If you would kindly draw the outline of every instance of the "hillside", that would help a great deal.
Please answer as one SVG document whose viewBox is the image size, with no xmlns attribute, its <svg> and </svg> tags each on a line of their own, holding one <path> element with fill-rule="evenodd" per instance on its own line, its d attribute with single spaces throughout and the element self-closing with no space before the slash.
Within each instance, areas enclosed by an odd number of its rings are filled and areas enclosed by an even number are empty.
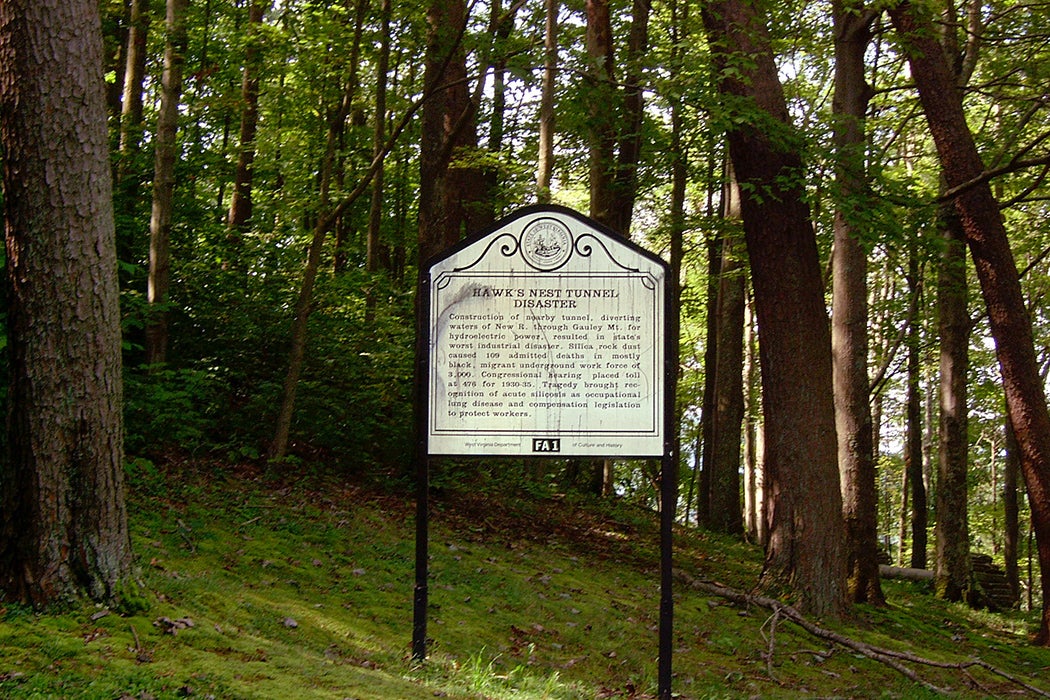
<svg viewBox="0 0 1050 700">
<path fill-rule="evenodd" d="M 82 607 L 41 615 L 15 605 L 0 606 L 0 696 L 7 698 L 358 698 L 363 699 L 462 698 L 643 698 L 655 693 L 659 585 L 657 520 L 652 514 L 632 506 L 578 501 L 568 497 L 444 492 L 434 498 L 431 528 L 430 658 L 424 666 L 411 662 L 414 502 L 412 497 L 318 477 L 266 478 L 253 468 L 179 462 L 162 468 L 141 460 L 131 470 L 133 538 L 144 584 L 144 609 L 113 611 Z M 924 683 L 947 690 L 951 698 L 1033 695 L 1004 674 L 1049 692 L 1050 651 L 1025 644 L 1030 617 L 979 612 L 936 600 L 915 583 L 884 582 L 890 605 L 882 610 L 864 606 L 832 632 L 863 642 L 952 665 L 979 658 L 1003 674 L 974 666 L 964 670 L 897 661 L 919 680 L 811 634 L 762 608 L 737 604 L 686 583 L 706 580 L 744 591 L 755 582 L 762 561 L 757 548 L 684 528 L 675 539 L 680 588 L 676 592 L 675 693 L 683 698 L 790 697 L 937 697 Z"/>
</svg>

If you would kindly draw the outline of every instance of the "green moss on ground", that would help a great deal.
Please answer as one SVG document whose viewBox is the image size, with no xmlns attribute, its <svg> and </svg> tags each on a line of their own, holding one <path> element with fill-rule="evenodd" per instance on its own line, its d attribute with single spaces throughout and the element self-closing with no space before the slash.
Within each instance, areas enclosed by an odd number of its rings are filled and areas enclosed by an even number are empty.
<svg viewBox="0 0 1050 700">
<path fill-rule="evenodd" d="M 446 494 L 435 502 L 431 527 L 430 658 L 421 666 L 410 659 L 414 546 L 414 504 L 412 499 L 316 478 L 296 482 L 268 480 L 248 468 L 225 474 L 207 465 L 181 465 L 168 471 L 152 467 L 144 479 L 131 474 L 133 535 L 146 610 L 105 611 L 89 606 L 43 614 L 15 605 L 0 606 L 0 696 L 7 698 L 346 698 L 410 700 L 414 698 L 642 698 L 656 693 L 658 599 L 658 524 L 653 514 L 628 506 L 515 496 Z M 676 590 L 674 692 L 684 698 L 803 697 L 916 698 L 929 692 L 885 666 L 819 640 L 760 609 L 746 609 L 684 587 Z M 977 656 L 1019 678 L 1041 679 L 1050 663 L 1050 651 L 1026 644 L 1031 616 L 989 614 L 936 600 L 920 585 L 884 582 L 889 607 L 858 606 L 851 619 L 833 626 L 836 631 L 873 644 L 953 663 Z M 746 590 L 754 585 L 761 565 L 760 551 L 738 541 L 683 529 L 676 536 L 676 566 L 691 575 Z M 962 698 L 1014 694 L 1019 688 L 984 671 L 912 667 L 926 681 Z"/>
</svg>

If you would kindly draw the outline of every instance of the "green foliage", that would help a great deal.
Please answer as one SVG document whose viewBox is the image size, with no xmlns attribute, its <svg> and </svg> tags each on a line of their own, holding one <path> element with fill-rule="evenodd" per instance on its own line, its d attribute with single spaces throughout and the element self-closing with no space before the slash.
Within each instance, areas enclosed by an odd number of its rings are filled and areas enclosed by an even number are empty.
<svg viewBox="0 0 1050 700">
<path fill-rule="evenodd" d="M 126 450 L 131 454 L 140 454 L 167 447 L 176 447 L 193 452 L 208 447 L 213 437 L 211 431 L 217 416 L 220 392 L 216 376 L 205 371 L 164 367 L 148 367 L 125 373 L 125 398 Z"/>
</svg>

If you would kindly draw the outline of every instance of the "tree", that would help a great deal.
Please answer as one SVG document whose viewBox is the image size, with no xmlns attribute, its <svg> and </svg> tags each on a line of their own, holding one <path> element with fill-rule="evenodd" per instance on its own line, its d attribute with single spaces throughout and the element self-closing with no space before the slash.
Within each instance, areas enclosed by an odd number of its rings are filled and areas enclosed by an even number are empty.
<svg viewBox="0 0 1050 700">
<path fill-rule="evenodd" d="M 375 109 L 374 113 L 372 157 L 385 160 L 386 123 L 388 76 L 390 52 L 390 26 L 392 10 L 391 0 L 381 0 L 380 11 L 380 43 L 376 69 Z M 373 182 L 370 205 L 366 245 L 366 270 L 371 273 L 376 273 L 380 268 L 383 247 L 380 235 L 383 216 L 384 182 L 384 173 L 382 165 L 377 170 Z M 371 311 L 374 302 L 374 296 L 370 292 L 367 302 Z"/>
<path fill-rule="evenodd" d="M 746 298 L 746 269 L 743 243 L 737 231 L 731 231 L 722 238 L 716 305 L 710 312 L 715 321 L 713 342 L 715 361 L 712 374 L 707 379 L 713 386 L 712 413 L 710 417 L 710 461 L 704 467 L 708 472 L 708 526 L 716 531 L 733 534 L 741 533 L 743 529 L 743 513 L 741 503 L 741 443 L 744 412 L 743 378 L 744 354 L 744 325 Z M 724 223 L 740 221 L 740 191 L 731 167 L 729 166 L 723 195 Z"/>
<path fill-rule="evenodd" d="M 17 0 L 0 4 L 0 134 L 4 155 L 3 185 L 9 296 L 8 321 L 11 368 L 9 395 L 9 453 L 0 463 L 0 588 L 8 599 L 41 605 L 85 594 L 98 601 L 118 601 L 131 583 L 131 549 L 124 501 L 121 345 L 115 244 L 98 3 L 91 0 Z"/>
<path fill-rule="evenodd" d="M 1039 556 L 1043 602 L 1040 629 L 1035 639 L 1037 644 L 1050 644 L 1050 419 L 1035 350 L 1030 316 L 1025 306 L 1018 273 L 1000 211 L 984 173 L 985 168 L 970 131 L 952 72 L 929 18 L 907 1 L 890 9 L 890 16 L 906 53 L 947 184 L 959 215 L 986 305 L 997 354 L 1010 421 L 1017 442 L 1021 468 L 1027 486 Z"/>
<path fill-rule="evenodd" d="M 909 242 L 907 277 L 909 301 L 909 321 L 907 335 L 907 378 L 905 420 L 906 424 L 905 447 L 905 481 L 910 490 L 905 490 L 904 503 L 910 496 L 911 508 L 911 568 L 925 569 L 927 561 L 927 494 L 924 468 L 922 402 L 920 367 L 921 320 L 919 314 L 922 292 L 922 267 L 918 259 L 917 243 L 913 240 Z M 904 539 L 907 508 L 902 508 L 902 544 Z"/>
<path fill-rule="evenodd" d="M 259 115 L 259 95 L 262 60 L 260 49 L 262 43 L 261 32 L 264 16 L 269 4 L 268 0 L 252 0 L 249 6 L 247 40 L 242 77 L 241 100 L 241 111 L 238 158 L 229 211 L 227 217 L 227 227 L 231 234 L 238 237 L 247 228 L 252 212 L 253 165 L 256 152 L 255 140 Z"/>
<path fill-rule="evenodd" d="M 953 208 L 945 206 L 943 234 L 945 245 L 940 263 L 938 286 L 939 333 L 941 341 L 939 394 L 940 398 L 938 476 L 936 493 L 935 558 L 936 591 L 942 597 L 953 602 L 969 598 L 972 592 L 968 516 L 968 465 L 967 374 L 969 365 L 968 348 L 970 338 L 965 237 Z"/>
<path fill-rule="evenodd" d="M 803 190 L 802 165 L 766 29 L 758 5 L 741 0 L 720 0 L 705 7 L 704 21 L 724 108 L 731 157 L 742 194 L 741 209 L 751 269 L 759 334 L 766 437 L 765 470 L 770 506 L 764 577 L 772 584 L 785 583 L 798 595 L 801 607 L 814 614 L 841 615 L 846 604 L 844 530 L 838 476 L 829 325 L 825 310 L 818 251 Z"/>
<path fill-rule="evenodd" d="M 126 175 L 129 161 L 138 151 L 142 135 L 143 109 L 143 88 L 147 55 L 147 34 L 151 17 L 149 0 L 131 0 L 130 11 L 130 23 L 127 43 L 119 142 L 120 160 L 118 170 L 118 178 Z"/>
<path fill-rule="evenodd" d="M 545 0 L 544 72 L 542 82 L 538 137 L 538 154 L 536 187 L 538 203 L 550 203 L 551 191 L 551 183 L 554 164 L 555 96 L 555 81 L 558 58 L 557 27 L 559 0 Z"/>
<path fill-rule="evenodd" d="M 865 79 L 865 56 L 871 37 L 871 26 L 876 14 L 847 2 L 836 1 L 832 7 L 835 29 L 835 66 L 833 103 L 836 169 L 836 181 L 842 202 L 836 209 L 834 217 L 832 342 L 839 466 L 847 537 L 848 583 L 851 599 L 855 602 L 884 603 L 878 574 L 877 543 L 877 498 L 872 419 L 868 372 L 867 252 L 851 214 L 858 200 L 863 201 L 866 182 L 864 167 L 864 121 L 872 91 Z"/>
<path fill-rule="evenodd" d="M 167 304 L 170 284 L 170 242 L 174 205 L 175 171 L 177 148 L 178 111 L 182 88 L 182 70 L 186 45 L 185 15 L 189 0 L 167 0 L 166 19 L 166 37 L 161 88 L 161 101 L 154 140 L 155 157 L 149 255 L 148 301 L 152 310 L 146 327 L 146 364 L 155 365 L 166 361 L 169 337 Z"/>
<path fill-rule="evenodd" d="M 425 61 L 425 91 L 429 96 L 422 109 L 422 138 L 420 155 L 419 228 L 419 254 L 421 263 L 458 241 L 465 232 L 479 231 L 493 216 L 486 200 L 482 174 L 477 167 L 464 164 L 454 168 L 449 167 L 455 160 L 477 147 L 476 115 L 477 105 L 468 88 L 465 51 L 462 43 L 468 17 L 465 0 L 431 0 L 428 10 L 429 37 Z"/>
</svg>

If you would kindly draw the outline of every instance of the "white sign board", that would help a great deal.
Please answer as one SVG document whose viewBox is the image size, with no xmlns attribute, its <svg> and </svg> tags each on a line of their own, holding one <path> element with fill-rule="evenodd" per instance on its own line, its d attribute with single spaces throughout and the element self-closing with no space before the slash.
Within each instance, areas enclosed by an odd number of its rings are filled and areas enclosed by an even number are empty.
<svg viewBox="0 0 1050 700">
<path fill-rule="evenodd" d="M 558 207 L 530 207 L 499 222 L 493 230 L 463 243 L 429 266 L 429 313 L 428 454 L 479 455 L 658 457 L 665 453 L 665 262 L 571 210 Z"/>
</svg>

